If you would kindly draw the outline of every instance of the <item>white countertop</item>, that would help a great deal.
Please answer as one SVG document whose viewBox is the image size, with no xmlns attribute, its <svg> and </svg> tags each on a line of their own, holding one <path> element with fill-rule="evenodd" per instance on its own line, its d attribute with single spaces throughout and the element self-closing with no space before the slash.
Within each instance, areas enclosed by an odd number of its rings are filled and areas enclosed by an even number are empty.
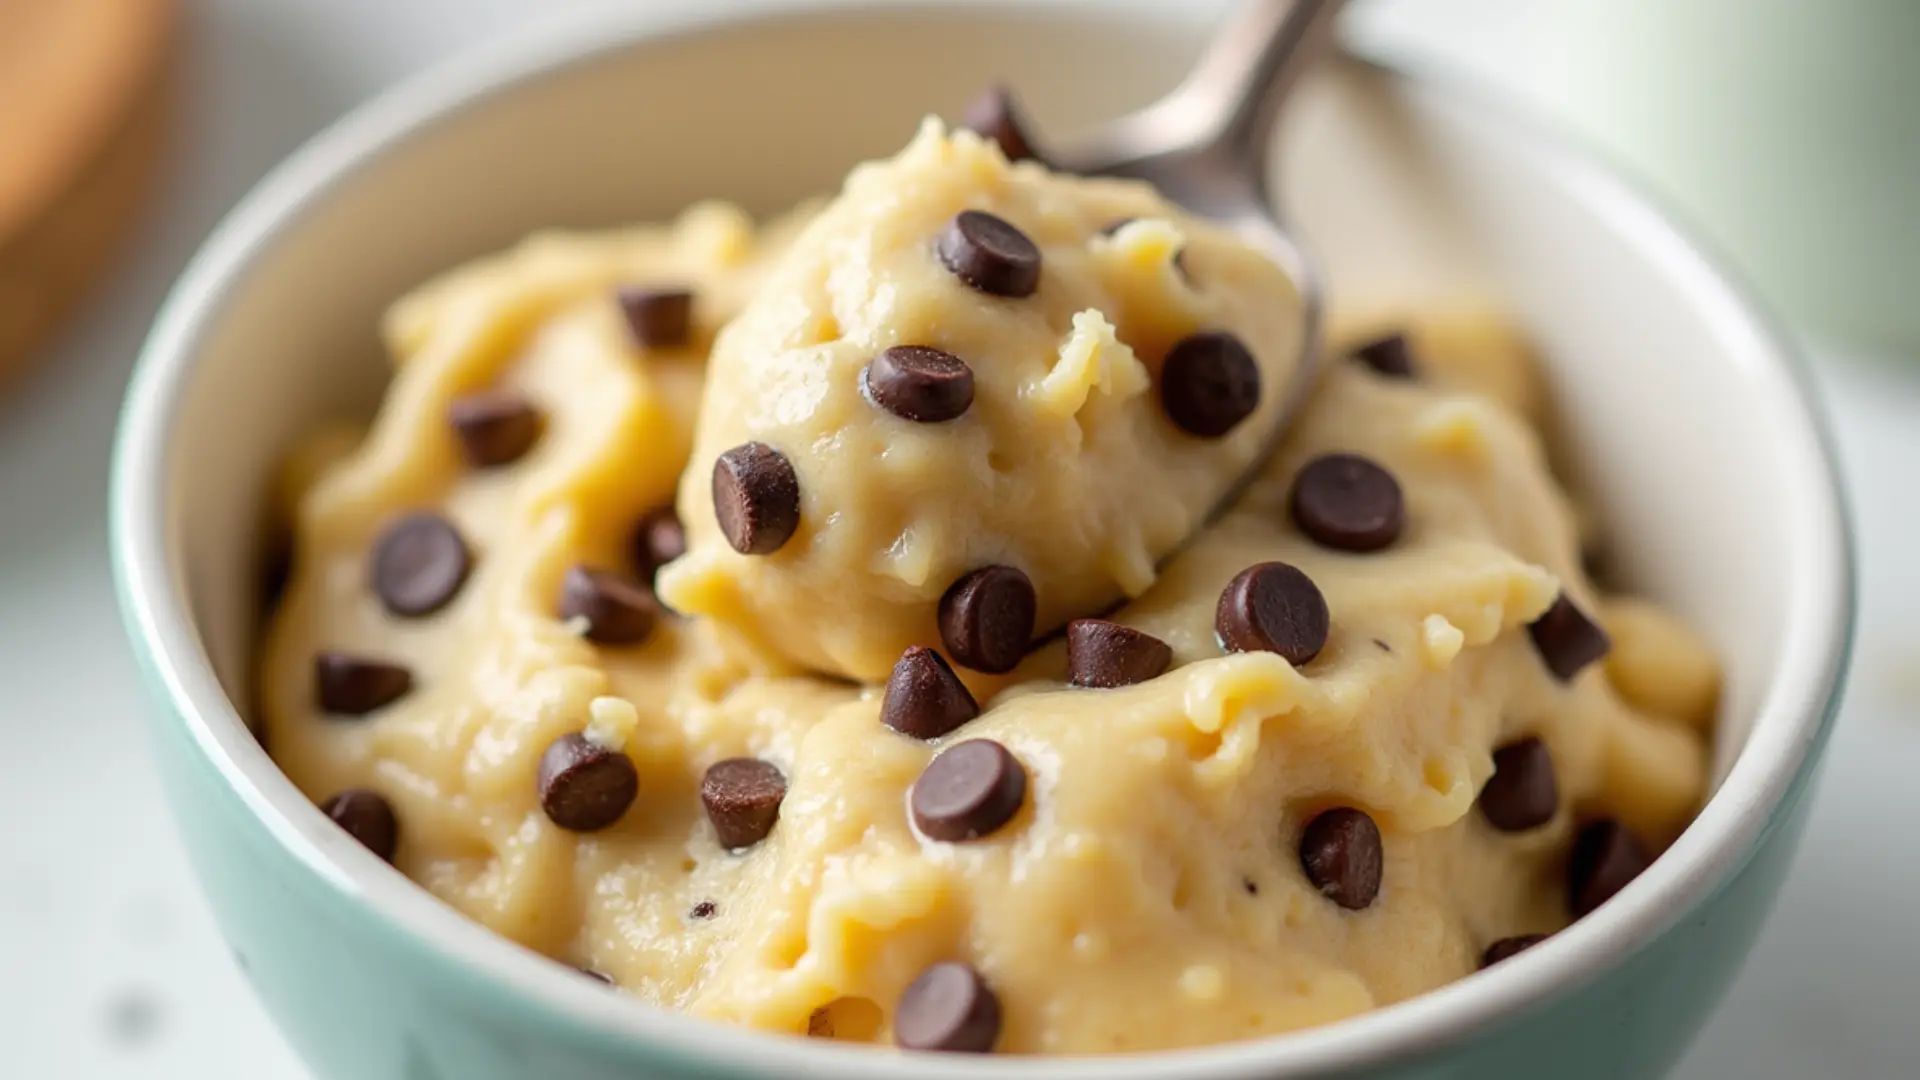
<svg viewBox="0 0 1920 1080">
<path fill-rule="evenodd" d="M 353 103 L 426 62 L 541 12 L 583 0 L 189 0 L 183 127 L 156 206 L 127 259 L 53 346 L 42 370 L 0 405 L 0 822 L 0 1072 L 25 1079 L 300 1080 L 304 1075 L 248 993 L 195 890 L 145 757 L 139 692 L 111 595 L 103 530 L 109 434 L 134 351 L 167 285 L 217 216 L 281 155 Z M 1920 1072 L 1920 865 L 1898 853 L 1894 823 L 1920 816 L 1920 561 L 1909 548 L 1920 520 L 1911 471 L 1920 461 L 1920 365 L 1816 350 L 1840 430 L 1862 536 L 1863 631 L 1850 695 L 1795 875 L 1739 984 L 1678 1075 L 1684 1080 L 1911 1076 Z M 1438 30 L 1440 50 L 1525 82 L 1527 0 L 1394 0 L 1364 13 L 1386 30 Z M 1504 10 L 1521 15 L 1512 26 L 1445 19 L 1448 10 Z"/>
</svg>

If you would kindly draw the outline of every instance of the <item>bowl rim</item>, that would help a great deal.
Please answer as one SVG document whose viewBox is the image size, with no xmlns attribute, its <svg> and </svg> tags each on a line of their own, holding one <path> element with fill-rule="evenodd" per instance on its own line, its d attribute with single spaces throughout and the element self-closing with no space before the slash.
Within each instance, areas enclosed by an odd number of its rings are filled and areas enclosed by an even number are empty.
<svg viewBox="0 0 1920 1080">
<path fill-rule="evenodd" d="M 187 265 L 161 308 L 130 380 L 112 456 L 110 554 L 126 631 L 143 673 L 205 760 L 280 846 L 371 925 L 441 965 L 485 974 L 479 987 L 613 1055 L 657 1053 L 755 1076 L 816 1075 L 877 1080 L 911 1074 L 924 1080 L 1018 1075 L 1063 1080 L 1278 1078 L 1401 1061 L 1467 1040 L 1586 984 L 1665 931 L 1745 865 L 1806 781 L 1832 728 L 1853 640 L 1855 581 L 1850 528 L 1833 439 L 1806 363 L 1733 272 L 1634 184 L 1591 152 L 1461 78 L 1407 65 L 1376 71 L 1462 105 L 1507 129 L 1609 224 L 1651 254 L 1728 343 L 1726 363 L 1743 354 L 1807 451 L 1809 569 L 1794 589 L 1778 667 L 1760 703 L 1746 744 L 1716 793 L 1666 854 L 1611 902 L 1515 961 L 1392 1005 L 1318 1028 L 1217 1045 L 1115 1056 L 984 1058 L 880 1053 L 690 1019 L 604 990 L 457 913 L 340 833 L 271 762 L 222 688 L 199 641 L 169 539 L 165 484 L 176 412 L 192 380 L 201 343 L 240 279 L 306 214 L 400 145 L 565 68 L 628 51 L 634 55 L 747 23 L 969 15 L 983 20 L 1085 22 L 1091 9 L 1007 0 L 791 0 L 777 9 L 755 4 L 715 12 L 692 5 L 666 12 L 598 5 L 539 20 L 516 34 L 455 55 L 360 104 L 282 161 L 226 216 Z M 1192 14 L 1142 0 L 1102 5 L 1101 18 L 1190 27 Z"/>
</svg>

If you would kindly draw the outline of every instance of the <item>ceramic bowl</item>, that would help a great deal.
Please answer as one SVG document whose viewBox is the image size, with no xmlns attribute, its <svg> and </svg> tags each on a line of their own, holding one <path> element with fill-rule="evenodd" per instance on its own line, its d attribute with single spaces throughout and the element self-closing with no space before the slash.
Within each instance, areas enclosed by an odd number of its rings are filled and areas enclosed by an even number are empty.
<svg viewBox="0 0 1920 1080">
<path fill-rule="evenodd" d="M 1512 962 L 1405 1003 L 1310 1032 L 1182 1052 L 1053 1060 L 904 1055 L 715 1027 L 617 996 L 464 920 L 337 831 L 277 770 L 245 724 L 257 620 L 262 506 L 277 457 L 318 419 L 373 406 L 386 372 L 374 335 L 381 307 L 421 278 L 545 226 L 596 226 L 664 216 L 693 199 L 720 195 L 766 212 L 834 185 L 849 163 L 901 146 L 924 111 L 953 111 L 989 78 L 1008 78 L 1055 133 L 1150 100 L 1177 79 L 1203 31 L 1171 4 L 1024 5 L 914 2 L 807 5 L 752 17 L 605 10 L 556 22 L 433 71 L 359 109 L 278 167 L 214 234 L 164 305 L 130 389 L 118 444 L 112 511 L 114 560 L 127 628 L 150 686 L 155 757 L 205 891 L 242 968 L 295 1049 L 324 1080 L 634 1080 L 1035 1078 L 1109 1080 L 1341 1077 L 1387 1079 L 1655 1076 L 1677 1057 L 1736 971 L 1783 877 L 1836 704 L 1851 622 L 1852 586 L 1844 513 L 1816 408 L 1782 338 L 1685 234 L 1601 166 L 1453 86 L 1343 60 L 1305 86 L 1280 148 L 1285 199 L 1326 261 L 1343 306 L 1438 305 L 1489 292 L 1503 299 L 1543 348 L 1560 413 L 1559 451 L 1606 520 L 1624 577 L 1705 629 L 1728 662 L 1715 794 L 1692 826 L 1652 868 L 1594 915 Z"/>
</svg>

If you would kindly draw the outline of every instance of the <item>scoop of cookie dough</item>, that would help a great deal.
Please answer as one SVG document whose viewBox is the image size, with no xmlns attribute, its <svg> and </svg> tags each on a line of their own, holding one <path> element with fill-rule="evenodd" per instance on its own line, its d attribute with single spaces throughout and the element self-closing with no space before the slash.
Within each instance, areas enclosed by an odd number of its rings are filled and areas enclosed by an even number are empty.
<svg viewBox="0 0 1920 1080">
<path fill-rule="evenodd" d="M 1033 636 L 1147 590 L 1160 560 L 1192 532 L 1256 453 L 1299 356 L 1302 306 L 1288 277 L 1225 230 L 1180 211 L 1144 184 L 1054 174 L 1035 162 L 1009 163 L 994 143 L 929 121 L 898 158 L 860 167 L 779 264 L 763 289 L 716 341 L 691 461 L 678 500 L 690 547 L 660 578 L 661 597 L 678 611 L 712 618 L 770 653 L 816 671 L 881 680 L 909 645 L 935 646 L 960 667 L 1003 673 L 1020 660 Z"/>
<path fill-rule="evenodd" d="M 273 757 L 336 824 L 447 903 L 499 933 L 650 1004 L 767 1030 L 917 1049 L 1086 1054 L 1211 1043 L 1321 1024 L 1415 995 L 1507 958 L 1607 901 L 1685 826 L 1702 795 L 1719 672 L 1711 649 L 1652 603 L 1600 594 L 1582 572 L 1576 506 L 1554 480 L 1538 437 L 1539 385 L 1519 337 L 1479 316 L 1417 320 L 1406 335 L 1358 320 L 1277 455 L 1233 508 L 1149 581 L 1159 526 L 1200 512 L 1257 414 L 1211 439 L 1165 386 L 1178 342 L 1223 326 L 1254 348 L 1277 338 L 1287 309 L 1255 303 L 1266 268 L 1135 188 L 1062 179 L 932 129 L 901 159 L 857 175 L 847 199 L 796 241 L 792 220 L 757 233 L 736 210 L 702 207 L 673 224 L 596 237 L 546 236 L 442 277 L 396 304 L 386 328 L 398 371 L 370 429 L 322 431 L 287 463 L 275 502 L 294 508 L 291 578 L 262 649 L 260 707 Z M 1017 219 L 1043 254 L 1029 295 L 1006 234 L 941 255 L 956 205 Z M 1099 618 L 1066 602 L 1067 587 L 1145 591 Z M 1012 619 L 1066 629 L 1039 649 L 996 629 Z M 795 660 L 851 672 L 859 659 L 868 686 L 787 670 Z M 669 498 L 678 482 L 694 546 L 685 559 Z M 745 312 L 720 338 L 711 381 L 699 363 L 720 324 Z M 1106 237 L 1094 223 L 1110 212 L 1139 219 Z M 1004 678 L 954 670 L 982 653 Z"/>
<path fill-rule="evenodd" d="M 974 696 L 926 652 L 886 687 L 780 675 L 710 622 L 646 608 L 644 582 L 664 543 L 659 509 L 688 458 L 702 344 L 786 243 L 779 228 L 758 241 L 736 213 L 706 209 L 667 229 L 541 240 L 443 278 L 398 304 L 388 325 L 399 372 L 366 438 L 326 431 L 289 465 L 283 499 L 298 508 L 292 578 L 262 653 L 262 710 L 275 760 L 337 823 L 453 907 L 512 939 L 660 1007 L 796 1035 L 943 1049 L 1083 1054 L 1218 1042 L 1328 1022 L 1441 985 L 1511 953 L 1605 900 L 1685 824 L 1704 788 L 1704 735 L 1718 674 L 1710 651 L 1657 607 L 1598 596 L 1579 570 L 1574 517 L 1529 426 L 1495 396 L 1506 383 L 1458 333 L 1416 325 L 1408 365 L 1337 361 L 1260 482 L 1139 598 L 1026 656 L 997 692 Z M 638 341 L 666 292 L 692 292 L 691 322 L 678 346 Z M 402 521 L 424 555 L 377 575 L 371 566 Z M 1601 621 L 1615 649 L 1597 663 L 1588 618 Z"/>
</svg>

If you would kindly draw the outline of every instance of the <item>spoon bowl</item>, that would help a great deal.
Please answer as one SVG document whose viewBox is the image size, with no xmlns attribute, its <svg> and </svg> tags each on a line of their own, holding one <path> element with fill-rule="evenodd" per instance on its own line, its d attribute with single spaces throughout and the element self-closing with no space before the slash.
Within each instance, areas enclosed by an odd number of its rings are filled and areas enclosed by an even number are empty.
<svg viewBox="0 0 1920 1080">
<path fill-rule="evenodd" d="M 1185 80 L 1166 96 L 1140 110 L 1104 124 L 1049 157 L 1057 168 L 1080 175 L 1146 180 L 1174 203 L 1233 228 L 1245 242 L 1271 259 L 1293 281 L 1301 302 L 1301 334 L 1293 367 L 1270 425 L 1248 466 L 1212 506 L 1193 535 L 1160 560 L 1163 566 L 1190 546 L 1199 533 L 1237 503 L 1277 451 L 1316 378 L 1324 346 L 1325 277 L 1313 252 L 1293 234 L 1274 207 L 1269 174 L 1269 149 L 1284 102 L 1302 74 L 1330 47 L 1333 27 L 1346 0 L 1247 0 L 1216 32 Z"/>
</svg>

